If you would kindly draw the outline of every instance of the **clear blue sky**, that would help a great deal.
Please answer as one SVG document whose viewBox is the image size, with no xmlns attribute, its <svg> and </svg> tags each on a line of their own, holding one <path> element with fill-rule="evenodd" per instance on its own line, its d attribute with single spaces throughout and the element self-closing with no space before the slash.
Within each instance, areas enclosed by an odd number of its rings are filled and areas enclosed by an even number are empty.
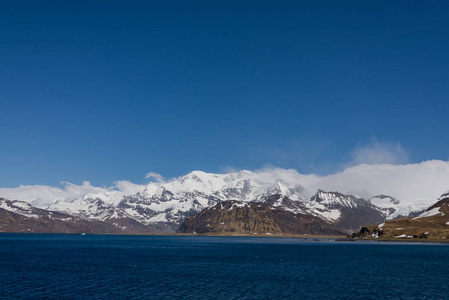
<svg viewBox="0 0 449 300">
<path fill-rule="evenodd" d="M 11 1 L 0 1 L 0 186 L 7 187 L 22 184 L 57 184 L 62 180 L 78 183 L 86 179 L 97 185 L 110 185 L 114 180 L 125 179 L 142 184 L 146 172 L 157 172 L 167 177 L 179 176 L 197 169 L 209 172 L 219 172 L 229 166 L 239 169 L 257 169 L 267 164 L 322 174 L 336 171 L 351 158 L 354 148 L 368 144 L 374 138 L 381 142 L 398 143 L 409 153 L 409 162 L 449 158 L 449 144 L 447 118 L 449 114 L 449 1 L 72 1 Z"/>
</svg>

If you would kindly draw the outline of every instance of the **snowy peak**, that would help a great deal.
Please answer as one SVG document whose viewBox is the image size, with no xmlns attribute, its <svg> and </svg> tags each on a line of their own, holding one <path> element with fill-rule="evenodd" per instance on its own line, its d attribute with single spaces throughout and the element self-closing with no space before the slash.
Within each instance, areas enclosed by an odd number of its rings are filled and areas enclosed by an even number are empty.
<svg viewBox="0 0 449 300">
<path fill-rule="evenodd" d="M 0 212 L 3 208 L 3 210 L 13 213 L 26 219 L 32 219 L 37 220 L 44 219 L 49 220 L 70 221 L 74 221 L 78 219 L 70 214 L 65 214 L 55 211 L 51 211 L 39 208 L 36 207 L 26 202 L 17 200 L 12 200 L 0 198 Z"/>
<path fill-rule="evenodd" d="M 251 201 L 257 198 L 261 193 L 267 189 L 269 185 L 265 182 L 258 179 L 248 178 L 237 178 L 237 179 L 226 183 L 226 185 L 220 190 L 214 193 L 214 195 L 222 200 L 229 200 L 231 199 L 236 200 L 247 201 Z"/>
<path fill-rule="evenodd" d="M 215 192 L 214 194 L 219 197 L 223 199 L 244 200 L 251 198 L 255 191 L 255 187 L 249 179 L 241 179 L 236 182 L 233 186 L 226 187 L 220 191 Z"/>
<path fill-rule="evenodd" d="M 144 189 L 142 193 L 146 198 L 155 198 L 160 196 L 162 188 L 170 192 L 174 195 L 180 195 L 184 193 L 201 193 L 207 195 L 212 195 L 222 200 L 229 200 L 231 199 L 245 201 L 250 201 L 254 200 L 269 189 L 276 188 L 280 190 L 285 190 L 288 188 L 279 185 L 276 187 L 272 182 L 268 181 L 262 180 L 260 175 L 249 171 L 242 171 L 237 173 L 221 174 L 215 174 L 198 171 L 194 171 L 182 177 L 167 182 L 157 183 L 149 183 Z M 299 198 L 299 196 L 291 196 L 296 193 L 300 193 L 303 189 L 298 187 L 296 191 L 285 192 L 286 196 Z"/>
<path fill-rule="evenodd" d="M 187 192 L 192 192 L 197 191 L 207 193 L 212 193 L 222 188 L 225 184 L 225 175 L 213 174 L 206 173 L 201 171 L 194 171 L 182 177 L 167 183 L 161 184 L 167 189 L 174 193 Z"/>
<path fill-rule="evenodd" d="M 277 181 L 274 186 L 266 190 L 261 196 L 263 199 L 263 197 L 267 197 L 273 195 L 279 195 L 284 197 L 288 197 L 290 199 L 294 201 L 304 201 L 305 199 L 303 195 L 305 190 L 301 185 L 289 185 L 284 182 L 280 181 Z"/>
<path fill-rule="evenodd" d="M 326 192 L 320 189 L 310 200 L 310 201 L 319 203 L 326 206 L 330 208 L 338 208 L 342 207 L 351 208 L 356 208 L 361 199 L 357 199 L 357 198 L 351 195 L 346 195 L 336 192 Z"/>
<path fill-rule="evenodd" d="M 158 232 L 157 228 L 146 226 L 131 218 L 111 215 L 106 219 L 98 219 L 91 215 L 87 219 L 73 214 L 65 214 L 61 212 L 47 210 L 35 207 L 23 201 L 11 200 L 0 198 L 0 232 L 25 232 L 48 233 L 78 233 L 83 232 L 88 233 L 111 234 L 120 234 L 153 233 Z M 105 203 L 100 199 L 94 199 L 89 203 L 95 206 Z M 103 215 L 106 211 L 100 208 L 99 210 Z"/>
<path fill-rule="evenodd" d="M 108 219 L 129 218 L 127 217 L 131 217 L 125 212 L 114 205 L 106 202 L 99 198 L 91 198 L 89 194 L 81 198 L 71 202 L 57 202 L 49 206 L 48 210 L 60 212 L 79 217 L 94 220 L 99 220 L 104 221 Z"/>
<path fill-rule="evenodd" d="M 426 209 L 429 205 L 426 201 L 422 201 L 416 202 L 412 205 L 405 205 L 400 201 L 390 196 L 381 194 L 370 198 L 368 201 L 372 204 L 384 210 L 387 214 L 386 219 L 393 219 L 405 217 L 410 216 L 417 216 Z"/>
<path fill-rule="evenodd" d="M 165 192 L 166 192 L 166 188 L 165 188 L 162 186 L 153 183 L 149 183 L 151 184 L 146 185 L 143 191 L 136 194 L 140 194 L 147 198 L 159 198 L 163 197 Z"/>
<path fill-rule="evenodd" d="M 319 189 L 318 191 L 310 200 L 305 202 L 305 204 L 312 213 L 325 219 L 349 231 L 357 230 L 362 226 L 368 224 L 373 224 L 378 223 L 384 220 L 388 214 L 386 210 L 378 207 L 363 199 L 357 198 L 351 195 L 346 195 L 336 192 L 327 192 Z"/>
<path fill-rule="evenodd" d="M 11 200 L 0 198 L 0 209 L 2 209 L 30 218 L 38 218 L 39 216 L 38 212 L 36 211 L 39 210 L 28 203 L 23 201 Z"/>
</svg>

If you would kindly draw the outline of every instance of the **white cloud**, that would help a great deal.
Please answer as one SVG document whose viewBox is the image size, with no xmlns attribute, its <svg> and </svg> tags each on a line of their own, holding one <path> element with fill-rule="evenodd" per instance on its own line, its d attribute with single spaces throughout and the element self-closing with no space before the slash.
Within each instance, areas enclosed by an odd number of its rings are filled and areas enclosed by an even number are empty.
<svg viewBox="0 0 449 300">
<path fill-rule="evenodd" d="M 352 155 L 353 156 L 353 160 L 350 165 L 371 164 L 404 164 L 408 163 L 408 154 L 403 147 L 399 143 L 389 142 L 379 142 L 374 138 L 369 145 L 358 147 L 356 147 Z"/>
<path fill-rule="evenodd" d="M 436 200 L 443 193 L 449 190 L 449 162 L 434 160 L 414 164 L 397 165 L 387 164 L 372 165 L 364 164 L 347 168 L 343 171 L 338 173 L 322 177 L 315 187 L 350 194 L 357 194 L 364 197 L 380 194 L 390 195 L 404 202 L 413 202 L 421 200 Z"/>
<path fill-rule="evenodd" d="M 298 171 L 291 169 L 275 168 L 267 167 L 254 171 L 262 181 L 273 182 L 280 181 L 284 182 L 290 185 L 294 185 L 297 184 L 302 185 L 306 188 L 314 184 L 318 181 L 320 177 L 314 174 L 310 174 L 306 175 L 298 173 Z"/>
<path fill-rule="evenodd" d="M 21 185 L 16 188 L 0 188 L 0 197 L 23 200 L 41 206 L 52 203 L 55 201 L 68 200 L 73 200 L 81 197 L 86 194 L 93 193 L 104 193 L 110 190 L 110 188 L 92 186 L 90 182 L 84 181 L 80 186 L 69 182 L 61 182 L 62 187 L 53 187 L 42 185 Z"/>
<path fill-rule="evenodd" d="M 92 186 L 89 181 L 85 181 L 80 185 L 67 182 L 61 182 L 62 187 L 54 187 L 43 185 L 21 185 L 15 188 L 0 188 L 0 197 L 24 201 L 28 202 L 40 207 L 45 207 L 57 201 L 69 201 L 77 199 L 87 194 L 101 194 L 113 192 L 118 193 L 119 196 L 131 195 L 143 190 L 144 185 L 139 185 L 128 181 L 123 180 L 114 182 L 114 185 L 110 187 L 100 187 Z"/>
<path fill-rule="evenodd" d="M 143 190 L 145 186 L 146 185 L 143 185 L 135 184 L 129 181 L 125 180 L 122 180 L 114 182 L 114 187 L 119 191 L 125 195 L 132 195 L 137 193 Z"/>
<path fill-rule="evenodd" d="M 431 160 L 413 164 L 404 164 L 400 165 L 388 164 L 362 164 L 346 168 L 342 171 L 337 173 L 324 176 L 319 176 L 314 174 L 304 175 L 292 169 L 270 168 L 262 169 L 255 171 L 261 180 L 272 182 L 281 180 L 289 184 L 302 185 L 305 189 L 306 196 L 310 197 L 319 189 L 330 191 L 337 191 L 346 194 L 350 194 L 367 198 L 380 194 L 384 194 L 392 196 L 400 200 L 404 203 L 413 203 L 418 201 L 435 202 L 439 196 L 449 190 L 449 161 Z"/>
<path fill-rule="evenodd" d="M 165 181 L 162 175 L 159 174 L 154 172 L 150 172 L 146 174 L 146 178 L 152 178 L 156 180 L 156 182 L 160 183 L 164 183 Z"/>
<path fill-rule="evenodd" d="M 219 172 L 222 173 L 226 174 L 231 173 L 237 173 L 241 171 L 242 169 L 237 168 L 232 166 L 220 166 L 219 168 Z"/>
</svg>

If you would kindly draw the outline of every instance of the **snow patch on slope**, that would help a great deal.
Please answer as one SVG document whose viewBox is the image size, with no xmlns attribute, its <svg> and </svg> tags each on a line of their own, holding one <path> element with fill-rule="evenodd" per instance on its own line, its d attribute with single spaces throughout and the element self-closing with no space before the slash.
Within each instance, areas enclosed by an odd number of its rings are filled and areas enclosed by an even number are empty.
<svg viewBox="0 0 449 300">
<path fill-rule="evenodd" d="M 29 218 L 39 218 L 39 216 L 33 212 L 33 207 L 29 204 L 25 202 L 19 201 L 11 201 L 4 199 L 0 199 L 0 208 Z"/>
<path fill-rule="evenodd" d="M 436 207 L 432 209 L 423 213 L 416 217 L 411 220 L 419 219 L 424 217 L 428 217 L 437 215 L 444 216 L 444 213 L 440 212 L 440 207 Z"/>
</svg>

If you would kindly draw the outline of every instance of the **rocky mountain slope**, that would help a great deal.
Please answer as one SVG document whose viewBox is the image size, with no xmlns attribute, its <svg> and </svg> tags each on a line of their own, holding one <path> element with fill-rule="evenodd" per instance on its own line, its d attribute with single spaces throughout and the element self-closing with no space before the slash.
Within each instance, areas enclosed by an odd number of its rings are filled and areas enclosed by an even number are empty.
<svg viewBox="0 0 449 300">
<path fill-rule="evenodd" d="M 216 233 L 247 234 L 301 234 L 324 235 L 342 235 L 345 233 L 337 227 L 313 215 L 309 215 L 273 208 L 270 204 L 253 202 L 247 203 L 239 201 L 224 201 L 212 207 L 208 208 L 193 216 L 188 218 L 183 222 L 178 230 L 178 233 Z"/>
<path fill-rule="evenodd" d="M 390 220 L 381 223 L 376 225 L 366 226 L 362 228 L 359 232 L 352 235 L 355 238 L 368 238 L 399 239 L 403 238 L 408 239 L 418 238 L 419 239 L 436 238 L 449 239 L 449 194 L 444 194 L 439 198 L 438 202 L 431 206 L 424 212 L 416 216 L 414 216 Z"/>
</svg>

